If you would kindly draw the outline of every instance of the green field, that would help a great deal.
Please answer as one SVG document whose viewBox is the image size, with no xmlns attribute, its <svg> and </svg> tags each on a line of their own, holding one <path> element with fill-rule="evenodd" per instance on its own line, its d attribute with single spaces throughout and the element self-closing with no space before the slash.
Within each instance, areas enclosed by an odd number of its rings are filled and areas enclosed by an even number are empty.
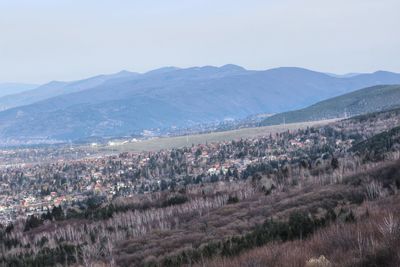
<svg viewBox="0 0 400 267">
<path fill-rule="evenodd" d="M 250 128 L 246 128 L 235 130 L 192 135 L 160 138 L 156 138 L 149 140 L 125 143 L 124 144 L 109 146 L 111 145 L 98 146 L 96 150 L 99 152 L 114 152 L 137 151 L 137 152 L 144 151 L 155 151 L 165 149 L 176 148 L 200 144 L 225 141 L 237 140 L 243 138 L 251 138 L 263 136 L 268 136 L 269 134 L 273 134 L 290 130 L 295 130 L 312 126 L 322 125 L 337 121 L 337 119 L 330 120 L 316 121 L 310 122 L 298 123 Z"/>
</svg>

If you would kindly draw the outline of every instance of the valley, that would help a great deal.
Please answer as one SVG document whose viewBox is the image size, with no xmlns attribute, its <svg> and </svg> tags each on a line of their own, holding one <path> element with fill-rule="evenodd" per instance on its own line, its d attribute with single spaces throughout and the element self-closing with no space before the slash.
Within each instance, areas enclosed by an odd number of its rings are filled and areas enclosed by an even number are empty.
<svg viewBox="0 0 400 267">
<path fill-rule="evenodd" d="M 311 0 L 259 1 L 200 0 L 138 1 L 17 0 L 0 2 L 0 267 L 400 267 L 400 60 L 400 0 L 317 1 Z"/>
<path fill-rule="evenodd" d="M 400 124 L 400 109 L 386 111 L 312 125 L 291 125 L 283 130 L 269 128 L 245 129 L 250 136 L 241 135 L 240 139 L 224 140 L 171 148 L 125 152 L 44 163 L 10 166 L 0 171 L 3 186 L 1 199 L 3 224 L 8 226 L 2 229 L 3 261 L 14 266 L 36 265 L 45 266 L 76 263 L 86 265 L 151 266 L 182 266 L 194 264 L 220 266 L 230 261 L 241 266 L 245 258 L 267 246 L 277 250 L 281 246 L 293 246 L 294 251 L 300 251 L 299 242 L 317 242 L 319 234 L 334 232 L 335 227 L 341 227 L 346 231 L 365 224 L 377 216 L 399 220 L 391 211 L 395 209 L 398 187 L 398 161 L 400 157 L 398 133 L 393 127 Z M 366 243 L 364 256 L 359 258 L 336 256 L 326 251 L 321 253 L 333 263 L 343 266 L 353 266 L 368 258 L 373 248 Z M 316 256 L 311 249 L 305 254 L 291 254 L 291 261 L 303 264 Z M 384 248 L 383 237 L 377 228 L 373 230 L 376 236 L 375 245 Z M 382 202 L 393 203 L 386 209 L 380 210 L 371 207 Z M 253 259 L 267 265 L 262 255 Z M 349 251 L 358 249 L 349 241 Z M 288 266 L 276 258 L 278 266 Z M 386 260 L 398 262 L 394 255 Z M 365 219 L 367 211 L 372 216 Z M 373 147 L 378 143 L 379 151 Z M 135 149 L 121 146 L 121 149 Z"/>
</svg>

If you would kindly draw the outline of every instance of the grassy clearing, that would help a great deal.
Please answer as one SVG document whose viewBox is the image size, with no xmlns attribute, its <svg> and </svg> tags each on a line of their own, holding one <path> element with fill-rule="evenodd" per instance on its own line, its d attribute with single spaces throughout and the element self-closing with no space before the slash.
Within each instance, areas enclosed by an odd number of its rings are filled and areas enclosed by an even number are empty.
<svg viewBox="0 0 400 267">
<path fill-rule="evenodd" d="M 145 151 L 155 151 L 163 149 L 168 149 L 201 144 L 235 140 L 242 138 L 251 138 L 283 132 L 289 130 L 295 130 L 312 126 L 318 126 L 327 124 L 338 120 L 336 118 L 331 120 L 326 120 L 280 125 L 250 128 L 245 128 L 231 131 L 217 132 L 184 136 L 159 138 L 143 141 L 122 144 L 120 145 L 108 146 L 110 145 L 100 146 L 97 148 L 100 152 L 104 152 Z"/>
</svg>

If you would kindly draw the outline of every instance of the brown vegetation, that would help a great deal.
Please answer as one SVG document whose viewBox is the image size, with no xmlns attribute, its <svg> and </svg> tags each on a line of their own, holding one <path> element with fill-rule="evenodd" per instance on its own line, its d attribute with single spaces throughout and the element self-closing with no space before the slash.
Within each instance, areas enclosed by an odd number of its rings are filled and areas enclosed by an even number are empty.
<svg viewBox="0 0 400 267">
<path fill-rule="evenodd" d="M 400 197 L 397 195 L 374 202 L 366 202 L 355 210 L 357 214 L 357 221 L 353 223 L 345 223 L 339 222 L 317 232 L 310 238 L 306 240 L 299 240 L 282 243 L 279 242 L 251 250 L 233 258 L 218 258 L 204 262 L 197 266 L 222 267 L 270 267 L 307 267 L 316 266 L 320 267 L 331 266 L 345 267 L 346 266 L 382 266 L 393 267 L 400 266 L 400 214 L 396 211 L 400 210 Z M 317 261 L 322 255 L 326 260 Z"/>
<path fill-rule="evenodd" d="M 89 216 L 82 219 L 70 218 L 63 221 L 45 219 L 42 225 L 24 229 L 24 221 L 17 222 L 10 231 L 4 231 L 7 247 L 1 248 L 2 257 L 17 266 L 29 262 L 31 266 L 50 265 L 55 262 L 67 265 L 76 262 L 85 266 L 100 265 L 137 266 L 173 266 L 182 265 L 217 266 L 305 266 L 309 267 L 318 266 L 399 266 L 400 233 L 399 228 L 399 203 L 400 175 L 399 146 L 386 150 L 379 161 L 368 160 L 370 151 L 363 153 L 353 153 L 348 151 L 354 140 L 360 142 L 389 127 L 386 123 L 378 123 L 375 129 L 370 119 L 357 118 L 336 123 L 317 130 L 309 129 L 292 134 L 288 133 L 257 140 L 246 140 L 226 145 L 221 157 L 212 157 L 217 163 L 232 153 L 234 147 L 237 155 L 248 155 L 253 161 L 234 181 L 222 175 L 214 182 L 207 181 L 196 184 L 189 184 L 160 192 L 147 192 L 139 196 L 117 198 L 111 204 L 116 208 L 111 215 L 95 219 Z M 307 231 L 294 234 L 291 218 L 300 219 L 300 224 L 310 222 Z M 290 141 L 315 143 L 308 147 L 287 149 Z M 268 222 L 280 229 L 268 237 Z M 275 156 L 275 152 L 281 156 L 281 160 L 269 160 L 269 156 Z M 28 255 L 25 261 L 18 262 L 21 255 Z M 390 122 L 398 118 L 389 116 L 386 122 Z M 53 258 L 50 262 L 45 260 L 50 254 Z M 95 209 L 108 208 L 104 205 Z M 242 241 L 247 244 L 237 246 Z"/>
</svg>

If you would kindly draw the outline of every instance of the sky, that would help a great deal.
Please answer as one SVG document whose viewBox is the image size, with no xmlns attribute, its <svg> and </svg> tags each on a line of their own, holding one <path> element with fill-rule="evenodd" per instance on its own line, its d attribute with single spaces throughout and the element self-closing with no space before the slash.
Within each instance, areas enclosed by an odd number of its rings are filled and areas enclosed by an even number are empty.
<svg viewBox="0 0 400 267">
<path fill-rule="evenodd" d="M 378 70 L 400 72 L 400 0 L 204 0 L 34 0 L 0 0 L 0 82 L 44 83 L 53 80 L 75 80 L 103 73 L 113 73 L 122 70 L 142 72 L 165 66 L 188 67 L 210 65 L 219 66 L 230 63 L 257 70 L 286 66 L 296 66 L 326 72 L 342 74 L 352 72 L 372 72 Z"/>
</svg>

